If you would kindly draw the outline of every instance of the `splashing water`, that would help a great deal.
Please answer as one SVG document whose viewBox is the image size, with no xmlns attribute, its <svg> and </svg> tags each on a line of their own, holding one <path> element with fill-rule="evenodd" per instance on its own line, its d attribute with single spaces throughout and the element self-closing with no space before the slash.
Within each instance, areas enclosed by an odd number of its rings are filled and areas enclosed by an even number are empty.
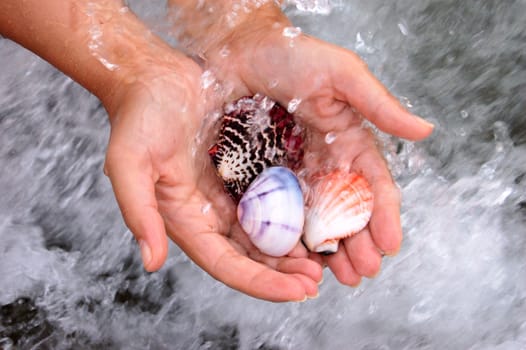
<svg viewBox="0 0 526 350">
<path fill-rule="evenodd" d="M 201 80 L 201 84 L 202 88 L 206 90 L 207 89 L 213 85 L 216 81 L 216 79 L 214 75 L 211 71 L 207 70 L 202 73 Z"/>
<path fill-rule="evenodd" d="M 92 56 L 96 58 L 105 68 L 111 71 L 116 71 L 120 66 L 110 58 L 111 56 L 106 50 L 104 43 L 104 33 L 99 23 L 98 17 L 105 12 L 104 6 L 94 2 L 88 3 L 86 12 L 90 21 L 90 30 L 89 28 L 90 39 L 88 47 Z M 122 7 L 119 11 L 120 14 L 124 14 L 129 11 L 129 7 Z"/>
<path fill-rule="evenodd" d="M 289 44 L 289 45 L 292 49 L 294 46 L 294 40 L 302 34 L 302 32 L 301 28 L 297 27 L 285 27 L 283 30 L 282 35 L 285 37 L 290 39 Z"/>
<path fill-rule="evenodd" d="M 299 11 L 303 12 L 319 14 L 326 15 L 330 14 L 330 13 L 334 7 L 340 5 L 341 1 L 335 2 L 337 1 L 325 0 L 290 0 L 285 3 L 290 5 L 294 5 Z"/>
<path fill-rule="evenodd" d="M 379 141 L 403 194 L 402 220 L 405 234 L 401 252 L 395 257 L 385 257 L 380 275 L 355 289 L 341 286 L 326 269 L 319 298 L 304 303 L 272 304 L 244 296 L 219 283 L 196 266 L 172 243 L 167 263 L 158 273 L 144 273 L 138 248 L 124 226 L 107 177 L 102 174 L 109 127 L 104 109 L 94 97 L 49 66 L 4 38 L 0 40 L 0 161 L 3 169 L 0 176 L 0 347 L 68 349 L 72 348 L 229 349 L 433 349 L 526 349 L 526 235 L 526 131 L 524 125 L 526 68 L 523 51 L 526 33 L 520 14 L 526 13 L 525 1 L 492 2 L 402 1 L 392 2 L 349 0 L 326 16 L 290 11 L 293 22 L 306 32 L 357 51 L 383 83 L 398 97 L 405 96 L 411 103 L 410 110 L 436 123 L 435 133 L 428 141 L 415 143 L 379 134 Z M 130 1 L 130 7 L 154 11 L 154 2 L 162 9 L 164 2 Z M 354 40 L 360 32 L 364 47 Z"/>
</svg>

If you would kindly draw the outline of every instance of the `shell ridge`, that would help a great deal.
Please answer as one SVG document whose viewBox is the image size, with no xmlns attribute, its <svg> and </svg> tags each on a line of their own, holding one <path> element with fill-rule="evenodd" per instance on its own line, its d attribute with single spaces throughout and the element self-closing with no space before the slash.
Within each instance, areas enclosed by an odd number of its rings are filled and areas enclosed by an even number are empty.
<svg viewBox="0 0 526 350">
<path fill-rule="evenodd" d="M 367 225 L 372 213 L 373 195 L 366 179 L 356 173 L 349 173 L 338 170 L 332 172 L 319 178 L 315 178 L 312 187 L 312 203 L 307 210 L 304 240 L 310 250 L 318 252 L 335 252 L 338 248 L 338 241 L 353 235 L 361 230 Z"/>
</svg>

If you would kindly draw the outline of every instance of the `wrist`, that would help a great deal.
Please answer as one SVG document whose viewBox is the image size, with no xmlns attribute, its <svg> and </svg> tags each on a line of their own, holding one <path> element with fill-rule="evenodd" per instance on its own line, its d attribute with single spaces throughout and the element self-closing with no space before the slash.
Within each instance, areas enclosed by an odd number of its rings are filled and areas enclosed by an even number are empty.
<svg viewBox="0 0 526 350">
<path fill-rule="evenodd" d="M 108 112 L 110 119 L 115 116 L 118 108 L 135 88 L 149 84 L 156 79 L 162 79 L 177 73 L 182 81 L 187 80 L 186 73 L 190 74 L 195 72 L 195 63 L 183 54 L 174 49 L 150 31 L 127 7 L 112 7 L 110 11 L 105 7 L 90 2 L 87 9 L 88 17 L 82 30 L 90 35 L 87 45 L 91 58 L 97 61 L 93 64 L 103 71 L 99 77 L 95 76 L 83 85 L 100 99 Z"/>
<path fill-rule="evenodd" d="M 239 0 L 206 1 L 199 1 L 200 6 L 194 1 L 171 0 L 173 19 L 175 30 L 183 47 L 193 55 L 200 57 L 206 60 L 213 60 L 227 52 L 240 49 L 249 41 L 254 41 L 258 39 L 256 34 L 263 34 L 274 28 L 283 28 L 290 25 L 290 21 L 283 13 L 278 2 L 270 0 L 262 4 L 255 3 L 241 4 Z"/>
</svg>

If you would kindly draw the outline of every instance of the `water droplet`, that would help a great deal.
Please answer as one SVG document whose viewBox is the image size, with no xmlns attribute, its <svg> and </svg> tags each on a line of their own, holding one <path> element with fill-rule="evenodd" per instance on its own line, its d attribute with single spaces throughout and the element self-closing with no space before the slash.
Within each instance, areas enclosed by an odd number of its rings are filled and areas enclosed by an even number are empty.
<svg viewBox="0 0 526 350">
<path fill-rule="evenodd" d="M 202 214 L 206 215 L 210 210 L 212 206 L 213 205 L 209 202 L 208 202 L 202 206 L 201 210 Z"/>
<path fill-rule="evenodd" d="M 203 73 L 201 77 L 201 85 L 203 89 L 207 89 L 208 88 L 215 82 L 215 78 L 212 72 L 208 70 L 204 72 Z"/>
<path fill-rule="evenodd" d="M 271 89 L 276 88 L 279 84 L 279 80 L 277 79 L 273 79 L 268 83 L 268 87 Z"/>
<path fill-rule="evenodd" d="M 282 35 L 288 38 L 294 39 L 295 38 L 299 36 L 302 32 L 302 31 L 300 27 L 285 27 L 283 30 Z"/>
<path fill-rule="evenodd" d="M 94 55 L 105 67 L 107 69 L 111 71 L 114 71 L 118 69 L 120 67 L 116 64 L 112 63 L 106 59 L 98 55 Z"/>
<path fill-rule="evenodd" d="M 398 27 L 401 33 L 405 36 L 409 35 L 408 34 L 408 30 L 404 23 L 398 23 Z"/>
<path fill-rule="evenodd" d="M 263 113 L 264 111 L 265 113 L 265 114 L 273 108 L 276 103 L 276 102 L 267 96 L 264 96 L 260 101 L 260 107 Z"/>
<path fill-rule="evenodd" d="M 409 312 L 408 317 L 409 322 L 414 323 L 419 323 L 424 322 L 432 318 L 437 311 L 437 306 L 434 304 L 432 299 L 428 297 L 423 299 L 414 305 L 412 307 Z"/>
<path fill-rule="evenodd" d="M 335 133 L 333 132 L 328 132 L 325 136 L 325 143 L 327 144 L 331 144 L 335 141 L 337 137 Z"/>
<path fill-rule="evenodd" d="M 302 100 L 298 98 L 294 98 L 288 103 L 287 110 L 289 113 L 293 113 L 295 112 L 302 101 Z"/>
<path fill-rule="evenodd" d="M 226 46 L 223 46 L 219 53 L 221 57 L 225 58 L 229 56 L 230 55 L 230 51 L 228 47 L 228 46 L 224 45 Z"/>
<path fill-rule="evenodd" d="M 367 45 L 365 40 L 360 32 L 358 32 L 356 36 L 356 43 L 355 47 L 357 51 L 359 51 L 367 53 L 374 53 L 375 50 L 374 47 Z M 370 39 L 368 36 L 369 33 L 365 33 L 366 36 L 368 40 Z"/>
<path fill-rule="evenodd" d="M 402 96 L 401 99 L 403 104 L 408 108 L 412 108 L 413 106 L 413 105 L 409 99 L 410 98 L 408 98 L 404 96 Z"/>
<path fill-rule="evenodd" d="M 371 315 L 377 312 L 378 308 L 378 305 L 376 303 L 372 302 L 371 304 L 370 302 L 368 309 L 368 313 Z"/>
</svg>

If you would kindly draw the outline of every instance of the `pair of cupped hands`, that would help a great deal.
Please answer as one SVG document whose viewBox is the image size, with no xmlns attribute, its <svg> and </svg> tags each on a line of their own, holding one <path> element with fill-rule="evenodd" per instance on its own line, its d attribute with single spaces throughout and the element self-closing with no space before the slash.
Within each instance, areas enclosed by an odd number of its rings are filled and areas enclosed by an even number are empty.
<svg viewBox="0 0 526 350">
<path fill-rule="evenodd" d="M 125 221 L 139 243 L 145 269 L 152 272 L 161 268 L 167 257 L 168 239 L 172 239 L 194 262 L 215 278 L 229 286 L 251 296 L 272 301 L 298 301 L 317 296 L 324 266 L 328 266 L 343 285 L 357 286 L 363 277 L 374 277 L 379 271 L 383 255 L 395 255 L 401 246 L 400 193 L 379 150 L 373 133 L 363 125 L 363 117 L 383 131 L 410 140 L 422 140 L 432 132 L 432 125 L 406 111 L 378 80 L 373 77 L 362 60 L 352 52 L 303 34 L 293 38 L 283 36 L 283 30 L 291 25 L 285 17 L 280 22 L 263 20 L 236 26 L 235 31 L 215 44 L 206 47 L 206 60 L 201 64 L 168 46 L 157 53 L 159 60 L 153 57 L 135 71 L 133 78 L 125 79 L 106 108 L 110 114 L 111 133 L 105 166 Z M 340 243 L 337 253 L 325 256 L 308 252 L 300 243 L 289 255 L 277 258 L 264 255 L 253 246 L 237 222 L 235 204 L 225 192 L 212 166 L 202 139 L 205 118 L 231 99 L 256 93 L 264 94 L 286 106 L 293 99 L 301 100 L 295 115 L 308 134 L 305 153 L 311 155 L 305 166 L 315 168 L 323 164 L 335 164 L 360 173 L 368 180 L 374 193 L 374 210 L 367 228 Z M 205 68 L 231 92 L 220 102 L 213 88 L 204 89 L 202 79 Z M 334 142 L 327 144 L 324 137 L 330 132 L 336 136 Z"/>
</svg>

